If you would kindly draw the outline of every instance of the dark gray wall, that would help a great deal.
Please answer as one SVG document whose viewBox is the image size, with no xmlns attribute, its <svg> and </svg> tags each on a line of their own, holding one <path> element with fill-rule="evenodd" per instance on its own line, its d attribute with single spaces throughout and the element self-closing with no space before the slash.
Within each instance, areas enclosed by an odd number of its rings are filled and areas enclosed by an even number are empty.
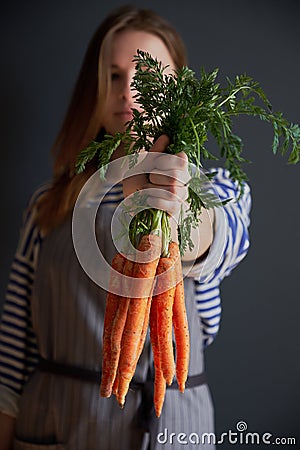
<svg viewBox="0 0 300 450">
<path fill-rule="evenodd" d="M 245 141 L 245 156 L 253 162 L 246 169 L 249 177 L 253 195 L 251 238 L 252 244 L 248 256 L 222 285 L 223 311 L 221 330 L 216 341 L 206 352 L 207 367 L 216 411 L 217 433 L 235 430 L 236 423 L 242 420 L 247 422 L 249 431 L 272 433 L 274 437 L 290 436 L 299 438 L 300 393 L 299 334 L 299 238 L 300 220 L 298 195 L 300 167 L 287 166 L 285 158 L 271 155 L 272 130 L 269 125 L 250 118 L 238 122 L 237 131 Z M 3 299 L 10 265 L 17 241 L 21 212 L 30 194 L 36 186 L 50 176 L 51 162 L 49 151 L 63 116 L 87 44 L 98 23 L 110 9 L 122 3 L 115 0 L 109 2 L 75 0 L 15 2 L 1 9 L 1 86 L 1 194 L 2 200 L 1 241 L 1 295 Z M 228 1 L 224 0 L 199 1 L 187 0 L 176 6 L 175 0 L 131 2 L 140 6 L 152 7 L 172 22 L 182 34 L 188 48 L 190 64 L 196 71 L 203 65 L 207 71 L 219 66 L 221 76 L 246 73 L 259 81 L 271 100 L 275 110 L 281 110 L 290 121 L 299 122 L 300 78 L 299 45 L 300 41 L 299 20 L 300 9 L 297 0 Z M 224 450 L 232 447 L 229 443 L 221 445 Z"/>
</svg>

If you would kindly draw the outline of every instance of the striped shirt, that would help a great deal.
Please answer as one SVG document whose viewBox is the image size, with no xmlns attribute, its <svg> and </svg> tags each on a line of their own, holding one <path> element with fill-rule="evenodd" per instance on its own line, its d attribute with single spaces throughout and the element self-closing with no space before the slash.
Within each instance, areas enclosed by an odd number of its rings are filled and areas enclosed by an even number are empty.
<svg viewBox="0 0 300 450">
<path fill-rule="evenodd" d="M 34 206 L 39 197 L 44 193 L 47 187 L 43 186 L 34 193 L 25 212 L 18 245 L 11 268 L 0 328 L 0 411 L 13 416 L 17 416 L 17 407 L 18 399 L 22 392 L 23 386 L 38 362 L 38 353 L 37 338 L 32 327 L 31 314 L 31 294 L 37 265 L 40 246 L 43 240 L 35 221 L 35 211 Z M 215 209 L 214 239 L 207 258 L 191 267 L 184 266 L 184 271 L 188 272 L 187 276 L 194 278 L 195 294 L 195 301 L 204 337 L 203 347 L 212 343 L 216 336 L 220 327 L 221 311 L 220 283 L 224 277 L 228 276 L 245 256 L 249 247 L 249 240 L 248 229 L 250 221 L 249 217 L 251 205 L 250 189 L 246 183 L 243 195 L 239 198 L 239 191 L 237 183 L 230 179 L 229 174 L 225 169 L 220 168 L 213 170 L 216 174 L 213 180 L 213 191 L 222 200 L 231 199 L 224 207 Z M 114 209 L 123 199 L 123 193 L 120 185 L 116 185 L 107 195 L 104 201 Z"/>
</svg>

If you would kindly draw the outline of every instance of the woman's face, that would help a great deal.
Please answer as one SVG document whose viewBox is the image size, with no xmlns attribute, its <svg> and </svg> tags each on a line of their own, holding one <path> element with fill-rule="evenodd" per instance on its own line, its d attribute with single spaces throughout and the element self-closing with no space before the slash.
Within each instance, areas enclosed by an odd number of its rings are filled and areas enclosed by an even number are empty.
<svg viewBox="0 0 300 450">
<path fill-rule="evenodd" d="M 107 98 L 103 112 L 102 124 L 107 133 L 114 135 L 115 133 L 124 131 L 126 122 L 132 119 L 132 112 L 131 108 L 140 109 L 133 99 L 134 93 L 130 87 L 135 71 L 135 64 L 132 60 L 138 49 L 150 53 L 152 57 L 157 59 L 162 62 L 163 66 L 170 66 L 169 70 L 175 69 L 174 63 L 167 48 L 161 39 L 157 36 L 148 32 L 131 30 L 132 31 L 123 31 L 115 34 L 113 38 L 111 50 L 108 60 L 108 68 L 111 75 L 111 88 Z"/>
</svg>

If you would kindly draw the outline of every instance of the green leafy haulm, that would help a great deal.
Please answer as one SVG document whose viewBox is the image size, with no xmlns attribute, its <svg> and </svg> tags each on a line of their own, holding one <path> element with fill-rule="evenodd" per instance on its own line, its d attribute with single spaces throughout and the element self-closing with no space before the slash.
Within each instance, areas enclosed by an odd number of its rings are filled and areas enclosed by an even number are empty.
<svg viewBox="0 0 300 450">
<path fill-rule="evenodd" d="M 114 136 L 106 135 L 100 143 L 94 141 L 80 153 L 76 165 L 76 171 L 81 173 L 90 160 L 97 157 L 101 176 L 105 177 L 105 168 L 109 161 L 114 150 L 123 142 L 125 154 L 137 155 L 141 150 L 150 150 L 153 141 L 163 134 L 167 134 L 171 141 L 167 151 L 173 155 L 182 151 L 187 154 L 189 162 L 195 167 L 189 185 L 189 212 L 183 216 L 178 228 L 181 247 L 181 253 L 192 246 L 189 235 L 192 227 L 197 226 L 202 207 L 218 206 L 219 201 L 207 196 L 207 192 L 201 184 L 200 170 L 205 160 L 216 160 L 223 158 L 225 166 L 229 171 L 231 176 L 238 184 L 241 196 L 247 176 L 242 166 L 249 161 L 242 156 L 243 140 L 233 132 L 233 120 L 237 117 L 243 115 L 256 117 L 271 124 L 274 132 L 272 148 L 274 154 L 288 155 L 288 164 L 296 164 L 300 158 L 300 128 L 298 124 L 290 123 L 281 112 L 273 112 L 271 104 L 258 82 L 246 75 L 237 75 L 233 81 L 227 78 L 224 88 L 217 82 L 218 68 L 208 73 L 202 68 L 199 79 L 189 67 L 183 67 L 170 74 L 165 73 L 167 68 L 149 54 L 138 50 L 134 59 L 136 71 L 131 87 L 136 91 L 135 100 L 141 107 L 142 113 L 134 108 L 132 121 L 128 122 L 125 131 Z M 142 213 L 137 214 L 132 222 L 132 229 L 145 229 L 145 233 L 151 231 L 152 221 L 157 225 L 154 212 Z M 217 154 L 210 153 L 205 145 L 211 136 L 215 141 Z M 150 214 L 153 220 L 148 220 Z"/>
</svg>

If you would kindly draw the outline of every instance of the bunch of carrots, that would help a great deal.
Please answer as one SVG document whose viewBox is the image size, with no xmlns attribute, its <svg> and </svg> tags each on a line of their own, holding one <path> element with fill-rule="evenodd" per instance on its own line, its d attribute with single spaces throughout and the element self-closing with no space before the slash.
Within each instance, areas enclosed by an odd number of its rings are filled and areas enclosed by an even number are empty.
<svg viewBox="0 0 300 450">
<path fill-rule="evenodd" d="M 224 88 L 216 81 L 218 70 L 208 73 L 202 70 L 200 79 L 196 78 L 194 72 L 187 67 L 180 68 L 173 74 L 167 75 L 162 64 L 147 53 L 138 50 L 135 57 L 136 69 L 132 87 L 136 92 L 135 98 L 142 111 L 134 110 L 133 119 L 128 123 L 124 132 L 104 136 L 101 142 L 92 141 L 79 155 L 76 164 L 76 173 L 84 171 L 88 163 L 98 157 L 99 176 L 105 179 L 105 174 L 113 152 L 122 144 L 127 155 L 135 156 L 142 150 L 150 150 L 154 138 L 166 133 L 172 142 L 168 147 L 168 153 L 175 154 L 182 151 L 186 153 L 189 161 L 196 168 L 189 183 L 189 212 L 178 227 L 181 252 L 190 244 L 190 224 L 197 226 L 202 207 L 220 206 L 223 202 L 209 204 L 202 189 L 200 173 L 203 160 L 216 160 L 218 156 L 211 154 L 205 146 L 210 136 L 214 138 L 221 157 L 232 178 L 238 183 L 241 195 L 247 177 L 240 164 L 250 162 L 242 157 L 242 139 L 233 133 L 232 119 L 240 115 L 254 116 L 273 125 L 274 135 L 272 149 L 274 154 L 280 152 L 284 156 L 291 147 L 288 163 L 293 164 L 300 162 L 300 125 L 288 122 L 281 112 L 273 113 L 270 102 L 257 82 L 246 75 L 238 76 L 232 81 L 228 78 Z M 122 408 L 144 344 L 149 324 L 155 367 L 154 400 L 157 417 L 161 414 L 166 385 L 171 384 L 175 373 L 180 391 L 184 392 L 189 360 L 189 335 L 185 307 L 180 259 L 178 245 L 165 237 L 169 233 L 160 233 L 162 224 L 169 221 L 166 213 L 158 210 L 150 211 L 136 215 L 133 222 L 131 241 L 140 253 L 151 251 L 150 262 L 138 262 L 135 255 L 116 254 L 112 264 L 111 288 L 123 282 L 122 293 L 133 292 L 126 284 L 130 279 L 141 281 L 132 297 L 115 295 L 112 288 L 107 297 L 103 341 L 103 372 L 100 392 L 102 397 L 110 397 L 113 392 Z M 176 362 L 174 362 L 172 339 L 172 327 L 174 332 L 176 347 Z M 116 272 L 124 276 L 116 277 Z M 139 232 L 147 228 L 146 232 Z"/>
<path fill-rule="evenodd" d="M 153 353 L 155 373 L 154 386 L 154 405 L 157 418 L 161 413 L 165 397 L 166 385 L 171 385 L 176 374 L 179 391 L 184 392 L 188 371 L 190 346 L 188 324 L 186 313 L 179 246 L 174 240 L 169 242 L 167 256 L 161 256 L 161 236 L 152 232 L 141 237 L 138 247 L 138 252 L 147 252 L 147 262 L 135 261 L 134 254 L 129 258 L 120 253 L 116 254 L 112 262 L 112 268 L 110 280 L 111 291 L 121 283 L 125 283 L 124 292 L 131 292 L 126 285 L 128 277 L 142 282 L 137 285 L 134 297 L 121 296 L 109 291 L 107 295 L 103 337 L 103 350 L 102 375 L 100 393 L 101 397 L 110 397 L 112 393 L 116 395 L 117 400 L 120 406 L 124 406 L 126 396 L 145 342 L 148 328 L 150 325 L 150 337 Z M 173 330 L 176 344 L 176 361 L 174 361 L 174 354 L 172 334 Z M 126 277 L 120 277 L 115 274 L 121 274 Z"/>
</svg>

